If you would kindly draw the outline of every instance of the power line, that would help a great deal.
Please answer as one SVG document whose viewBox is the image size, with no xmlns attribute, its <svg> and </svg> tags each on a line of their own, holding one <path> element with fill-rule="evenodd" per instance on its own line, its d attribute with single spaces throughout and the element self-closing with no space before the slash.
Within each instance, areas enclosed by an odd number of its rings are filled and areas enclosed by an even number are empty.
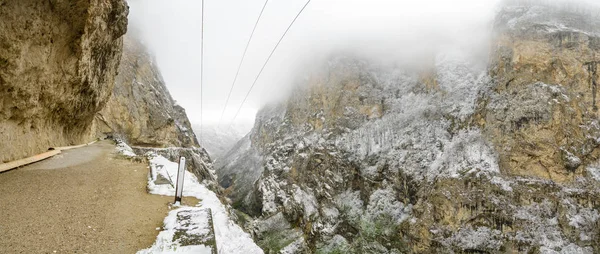
<svg viewBox="0 0 600 254">
<path fill-rule="evenodd" d="M 256 29 L 262 15 L 269 0 L 266 0 L 264 4 L 256 21 L 248 41 L 246 45 L 241 59 L 239 64 L 232 84 L 229 93 L 227 97 L 226 102 L 219 120 L 219 126 L 221 123 L 225 112 L 233 90 L 236 82 L 239 75 L 240 70 L 246 55 L 248 49 Z"/>
<path fill-rule="evenodd" d="M 263 71 L 266 66 L 277 48 L 294 23 L 304 10 L 306 7 L 311 1 L 312 0 L 308 0 L 301 10 L 299 12 L 292 21 L 283 34 L 271 52 L 267 59 L 263 65 L 254 81 L 237 111 L 233 119 L 232 118 L 232 122 L 236 119 L 248 97 L 255 85 Z"/>
<path fill-rule="evenodd" d="M 202 0 L 201 7 L 202 8 L 201 13 L 201 55 L 200 86 L 200 144 L 202 144 L 203 138 L 203 73 L 204 63 L 203 65 L 204 59 L 204 7 L 204 0 Z"/>
</svg>

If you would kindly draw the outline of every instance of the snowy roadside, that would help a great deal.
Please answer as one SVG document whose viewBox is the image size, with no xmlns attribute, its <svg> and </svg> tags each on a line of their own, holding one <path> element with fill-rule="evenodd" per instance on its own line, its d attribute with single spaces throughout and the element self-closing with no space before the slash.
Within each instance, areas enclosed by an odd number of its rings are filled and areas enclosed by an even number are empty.
<svg viewBox="0 0 600 254">
<path fill-rule="evenodd" d="M 126 144 L 125 142 L 118 140 L 115 142 L 117 143 L 116 146 L 117 153 L 127 157 L 135 157 L 136 155 L 133 151 L 131 147 Z"/>
<path fill-rule="evenodd" d="M 206 229 L 210 223 L 210 214 L 206 211 L 212 211 L 212 224 L 214 228 L 214 239 L 219 253 L 228 254 L 240 254 L 263 253 L 262 249 L 255 244 L 251 236 L 231 220 L 227 209 L 221 202 L 216 194 L 208 189 L 204 183 L 200 183 L 195 175 L 186 171 L 184 181 L 183 196 L 194 197 L 201 201 L 194 207 L 183 206 L 171 211 L 165 219 L 163 228 L 152 247 L 139 251 L 138 254 L 161 253 L 212 253 L 211 247 L 206 245 L 190 245 L 182 244 L 183 239 L 177 236 L 183 229 L 187 235 L 206 237 Z M 169 160 L 162 156 L 151 153 L 147 153 L 151 171 L 148 181 L 148 189 L 151 194 L 170 196 L 175 196 L 175 189 L 171 183 L 164 184 L 165 180 L 173 183 L 177 176 L 178 164 Z M 133 156 L 133 151 L 125 143 L 119 143 L 117 147 L 118 153 L 128 156 Z M 182 221 L 182 214 L 186 215 Z"/>
<path fill-rule="evenodd" d="M 218 253 L 213 249 L 215 238 L 212 229 L 212 225 L 210 217 L 209 210 L 196 207 L 183 207 L 170 211 L 164 221 L 163 231 L 161 231 L 152 247 L 139 251 L 138 254 L 169 253 L 188 253 L 209 254 Z"/>
</svg>

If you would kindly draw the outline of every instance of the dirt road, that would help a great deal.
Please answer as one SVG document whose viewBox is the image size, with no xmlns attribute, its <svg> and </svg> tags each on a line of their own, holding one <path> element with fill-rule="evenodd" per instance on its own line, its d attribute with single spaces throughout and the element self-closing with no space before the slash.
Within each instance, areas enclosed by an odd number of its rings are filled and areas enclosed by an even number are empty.
<svg viewBox="0 0 600 254">
<path fill-rule="evenodd" d="M 151 246 L 159 232 L 155 229 L 162 226 L 162 222 L 168 211 L 167 205 L 172 198 L 146 194 L 146 185 L 148 170 L 146 164 L 131 162 L 114 154 L 114 146 L 108 140 L 89 146 L 67 151 L 50 159 L 15 170 L 0 173 L 0 253 L 134 253 L 138 250 Z"/>
</svg>

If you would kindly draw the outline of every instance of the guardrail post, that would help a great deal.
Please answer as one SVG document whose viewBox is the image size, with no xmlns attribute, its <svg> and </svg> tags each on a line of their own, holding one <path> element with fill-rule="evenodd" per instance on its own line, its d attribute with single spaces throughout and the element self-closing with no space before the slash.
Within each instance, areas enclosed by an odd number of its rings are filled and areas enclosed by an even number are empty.
<svg viewBox="0 0 600 254">
<path fill-rule="evenodd" d="M 182 197 L 183 189 L 184 178 L 185 168 L 185 157 L 181 156 L 179 160 L 179 165 L 178 169 L 177 180 L 175 196 L 175 205 L 180 205 Z"/>
</svg>

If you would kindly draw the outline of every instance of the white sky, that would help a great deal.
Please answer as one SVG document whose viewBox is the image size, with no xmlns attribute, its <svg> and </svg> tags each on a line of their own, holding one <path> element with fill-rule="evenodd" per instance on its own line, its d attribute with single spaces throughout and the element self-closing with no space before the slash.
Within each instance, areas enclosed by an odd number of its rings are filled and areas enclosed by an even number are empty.
<svg viewBox="0 0 600 254">
<path fill-rule="evenodd" d="M 286 96 L 295 78 L 304 74 L 303 66 L 314 63 L 334 51 L 355 51 L 365 55 L 402 59 L 406 61 L 419 61 L 417 52 L 434 50 L 447 44 L 471 47 L 474 42 L 483 42 L 498 0 L 423 0 L 417 1 L 387 0 L 313 0 L 301 15 L 279 47 L 244 106 L 238 121 L 253 121 L 256 110 L 270 101 Z M 129 0 L 130 10 L 130 29 L 140 32 L 144 42 L 153 52 L 172 96 L 185 108 L 192 123 L 200 122 L 200 62 L 201 0 Z M 205 46 L 204 110 L 203 123 L 214 123 L 218 121 L 243 51 L 264 0 L 205 0 Z M 266 58 L 289 23 L 304 4 L 305 0 L 270 0 L 266 8 L 249 49 L 225 115 L 224 123 L 229 123 Z"/>
</svg>

